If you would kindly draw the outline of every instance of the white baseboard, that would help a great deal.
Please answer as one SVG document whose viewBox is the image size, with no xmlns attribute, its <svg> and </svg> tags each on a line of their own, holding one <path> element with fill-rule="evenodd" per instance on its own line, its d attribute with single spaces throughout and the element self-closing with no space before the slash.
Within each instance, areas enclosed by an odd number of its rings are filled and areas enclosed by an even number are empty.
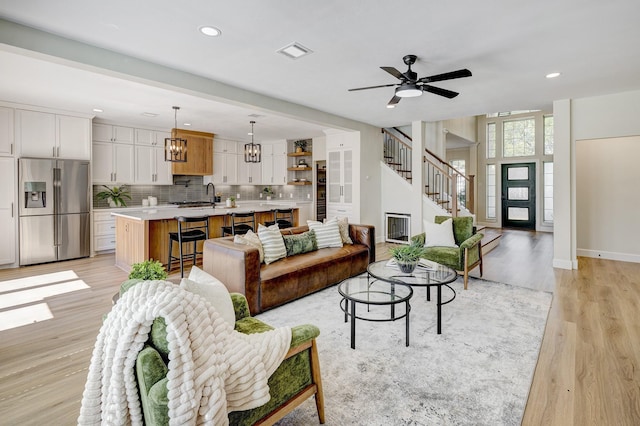
<svg viewBox="0 0 640 426">
<path fill-rule="evenodd" d="M 598 258 L 612 260 L 629 262 L 640 263 L 640 255 L 626 253 L 610 252 L 593 250 L 581 249 L 577 249 L 576 252 L 578 256 L 588 257 L 593 258 Z"/>
<path fill-rule="evenodd" d="M 553 261 L 552 266 L 555 268 L 571 270 L 574 269 L 578 269 L 577 262 L 577 261 L 566 260 L 562 259 L 553 259 Z"/>
</svg>

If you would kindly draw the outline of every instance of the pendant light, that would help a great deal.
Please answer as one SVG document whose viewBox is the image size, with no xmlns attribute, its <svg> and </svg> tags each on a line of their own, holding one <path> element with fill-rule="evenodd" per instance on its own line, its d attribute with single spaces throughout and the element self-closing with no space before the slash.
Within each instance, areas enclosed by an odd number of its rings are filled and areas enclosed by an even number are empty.
<svg viewBox="0 0 640 426">
<path fill-rule="evenodd" d="M 245 144 L 244 147 L 244 159 L 246 163 L 257 163 L 261 162 L 261 144 L 254 144 L 254 127 L 255 121 L 250 121 L 251 127 L 251 132 L 248 134 L 251 135 L 251 143 Z"/>
<path fill-rule="evenodd" d="M 187 141 L 188 140 L 176 137 L 170 137 L 172 138 L 165 138 L 164 150 L 165 152 L 165 161 L 170 162 L 187 162 Z M 177 106 L 173 106 L 174 112 L 174 122 L 175 126 L 172 132 L 172 136 L 174 135 L 173 131 L 177 132 L 177 111 L 181 108 Z"/>
</svg>

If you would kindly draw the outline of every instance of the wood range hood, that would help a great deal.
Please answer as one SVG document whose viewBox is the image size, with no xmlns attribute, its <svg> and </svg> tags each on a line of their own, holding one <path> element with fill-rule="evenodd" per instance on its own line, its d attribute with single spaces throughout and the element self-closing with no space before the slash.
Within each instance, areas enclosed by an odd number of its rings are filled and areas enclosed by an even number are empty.
<svg viewBox="0 0 640 426">
<path fill-rule="evenodd" d="M 172 175 L 202 176 L 213 175 L 213 142 L 214 134 L 204 132 L 174 128 L 171 132 L 173 138 L 181 138 L 187 140 L 187 162 L 176 162 L 172 163 Z"/>
</svg>

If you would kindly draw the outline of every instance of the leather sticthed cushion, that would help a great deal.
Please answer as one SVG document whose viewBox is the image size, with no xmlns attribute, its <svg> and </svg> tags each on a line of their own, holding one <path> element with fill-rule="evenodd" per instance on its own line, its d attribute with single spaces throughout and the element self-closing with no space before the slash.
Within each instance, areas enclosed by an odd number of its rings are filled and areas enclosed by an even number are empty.
<svg viewBox="0 0 640 426">
<path fill-rule="evenodd" d="M 312 251 L 317 250 L 318 246 L 315 232 L 312 229 L 311 231 L 305 232 L 301 234 L 291 235 L 284 235 L 283 237 L 286 248 L 287 253 L 287 257 Z"/>
</svg>

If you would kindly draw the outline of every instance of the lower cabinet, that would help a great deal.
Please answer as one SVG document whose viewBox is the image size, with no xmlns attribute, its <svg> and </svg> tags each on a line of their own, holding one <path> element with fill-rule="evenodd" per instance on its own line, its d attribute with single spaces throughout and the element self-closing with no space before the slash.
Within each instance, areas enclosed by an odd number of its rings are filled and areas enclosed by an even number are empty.
<svg viewBox="0 0 640 426">
<path fill-rule="evenodd" d="M 115 250 L 116 244 L 116 224 L 115 217 L 112 216 L 110 212 L 94 212 L 94 251 L 97 252 Z"/>
</svg>

